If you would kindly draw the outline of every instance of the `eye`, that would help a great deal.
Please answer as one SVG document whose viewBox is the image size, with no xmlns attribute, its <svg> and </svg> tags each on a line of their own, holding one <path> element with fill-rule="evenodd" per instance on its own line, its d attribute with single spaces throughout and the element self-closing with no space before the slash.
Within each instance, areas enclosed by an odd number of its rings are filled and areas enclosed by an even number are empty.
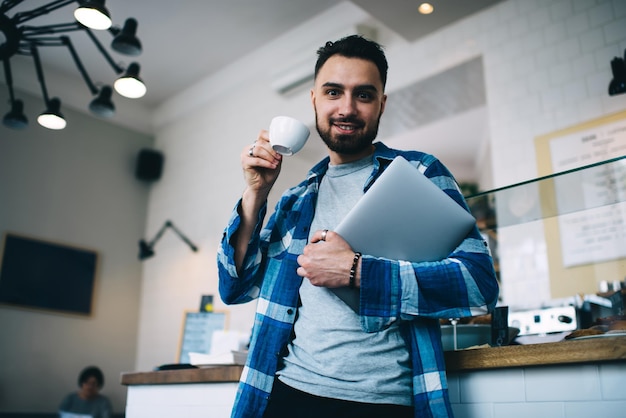
<svg viewBox="0 0 626 418">
<path fill-rule="evenodd" d="M 367 91 L 358 91 L 356 95 L 357 98 L 364 101 L 368 101 L 372 100 L 374 96 L 371 92 Z"/>
<path fill-rule="evenodd" d="M 336 89 L 329 89 L 326 91 L 326 95 L 331 96 L 337 96 L 341 93 Z"/>
</svg>

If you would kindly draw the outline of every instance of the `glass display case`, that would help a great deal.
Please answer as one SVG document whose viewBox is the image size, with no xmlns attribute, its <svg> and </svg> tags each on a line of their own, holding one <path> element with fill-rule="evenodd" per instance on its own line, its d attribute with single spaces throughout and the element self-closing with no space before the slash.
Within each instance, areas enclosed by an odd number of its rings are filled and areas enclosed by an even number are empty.
<svg viewBox="0 0 626 418">
<path fill-rule="evenodd" d="M 626 276 L 626 155 L 598 163 L 470 196 L 466 199 L 482 233 L 489 242 L 501 287 L 500 304 L 509 306 L 512 311 L 571 305 L 579 306 L 590 301 L 615 313 L 620 308 L 618 301 L 610 296 L 621 292 Z"/>
</svg>

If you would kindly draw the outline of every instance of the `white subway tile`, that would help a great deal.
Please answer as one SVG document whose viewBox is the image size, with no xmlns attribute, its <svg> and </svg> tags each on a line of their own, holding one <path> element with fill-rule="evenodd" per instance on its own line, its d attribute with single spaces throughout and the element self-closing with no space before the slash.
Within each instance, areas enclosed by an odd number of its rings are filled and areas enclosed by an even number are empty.
<svg viewBox="0 0 626 418">
<path fill-rule="evenodd" d="M 589 19 L 587 13 L 578 13 L 567 18 L 565 22 L 568 36 L 578 36 L 583 33 L 589 30 Z"/>
<path fill-rule="evenodd" d="M 565 408 L 563 402 L 536 402 L 534 403 L 514 403 L 494 404 L 494 417 L 519 418 L 543 418 L 565 418 Z"/>
<path fill-rule="evenodd" d="M 619 400 L 626 401 L 626 363 L 622 362 L 618 363 L 599 364 L 601 390 L 602 392 L 602 399 L 607 400 Z"/>
<path fill-rule="evenodd" d="M 542 29 L 551 23 L 550 15 L 545 8 L 538 8 L 532 10 L 528 18 L 530 27 L 532 31 L 537 31 Z"/>
<path fill-rule="evenodd" d="M 501 370 L 487 370 L 476 373 L 472 373 L 461 375 L 460 386 L 460 397 L 462 403 L 508 402 L 524 401 L 524 390 L 523 369 L 503 369 Z"/>
<path fill-rule="evenodd" d="M 565 417 L 568 418 L 623 418 L 626 414 L 626 401 L 598 401 L 594 402 L 570 402 L 565 404 Z"/>
<path fill-rule="evenodd" d="M 572 4 L 570 0 L 562 0 L 558 1 L 554 1 L 549 4 L 550 10 L 550 14 L 553 21 L 558 21 L 565 20 L 571 16 L 573 12 Z"/>
<path fill-rule="evenodd" d="M 547 45 L 555 44 L 567 38 L 566 28 L 565 27 L 565 23 L 561 21 L 562 22 L 557 22 L 551 25 L 544 28 L 543 31 L 545 43 Z"/>
<path fill-rule="evenodd" d="M 594 365 L 581 365 L 577 366 L 547 367 L 531 368 L 525 370 L 526 399 L 531 402 L 542 401 L 562 400 L 567 401 L 600 400 L 601 396 L 598 367 Z"/>
<path fill-rule="evenodd" d="M 601 26 L 609 22 L 614 18 L 612 4 L 607 2 L 605 3 L 596 5 L 596 6 L 589 10 L 590 23 L 591 27 Z"/>
<path fill-rule="evenodd" d="M 493 410 L 493 405 L 489 403 L 478 403 L 474 404 L 452 404 L 452 408 L 455 418 L 497 418 Z"/>
<path fill-rule="evenodd" d="M 613 0 L 612 2 L 615 18 L 620 18 L 626 16 L 626 3 L 622 0 Z"/>
<path fill-rule="evenodd" d="M 557 57 L 558 61 L 568 61 L 567 64 L 570 65 L 570 61 L 580 54 L 581 50 L 579 40 L 576 38 L 570 38 L 560 42 L 557 46 Z"/>
<path fill-rule="evenodd" d="M 615 20 L 603 26 L 605 40 L 606 43 L 609 44 L 623 40 L 626 35 L 626 17 L 616 20 Z"/>
<path fill-rule="evenodd" d="M 576 12 L 585 11 L 591 7 L 595 6 L 596 2 L 595 0 L 574 0 L 573 4 L 575 13 Z"/>
<path fill-rule="evenodd" d="M 596 49 L 604 46 L 604 32 L 603 28 L 596 28 L 585 32 L 579 35 L 580 42 L 581 46 L 581 51 L 584 52 L 594 51 Z"/>
</svg>

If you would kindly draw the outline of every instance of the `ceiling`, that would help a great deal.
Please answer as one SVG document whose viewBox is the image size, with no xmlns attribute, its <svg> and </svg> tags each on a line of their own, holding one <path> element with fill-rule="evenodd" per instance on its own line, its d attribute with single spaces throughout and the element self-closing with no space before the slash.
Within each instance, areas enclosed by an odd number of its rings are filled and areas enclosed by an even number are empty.
<svg viewBox="0 0 626 418">
<path fill-rule="evenodd" d="M 122 26 L 126 17 L 135 17 L 138 22 L 137 34 L 143 44 L 143 53 L 138 57 L 133 58 L 111 53 L 115 61 L 127 66 L 134 59 L 141 64 L 141 76 L 148 87 L 148 93 L 140 100 L 145 108 L 154 110 L 171 97 L 278 38 L 282 35 L 343 2 L 336 0 L 175 0 L 107 0 L 106 4 L 115 26 Z M 431 0 L 436 10 L 430 15 L 420 15 L 416 10 L 421 1 L 401 0 L 351 0 L 353 4 L 409 42 L 414 41 L 458 20 L 495 4 L 503 0 Z M 88 38 L 81 33 L 73 33 L 72 41 L 91 78 L 98 84 L 110 84 L 116 76 Z M 69 55 L 41 49 L 44 73 L 55 72 L 75 78 L 80 77 Z M 61 9 L 29 21 L 30 26 L 73 21 L 72 12 L 76 5 L 69 5 Z M 16 57 L 12 72 L 32 71 L 32 62 L 26 57 Z M 8 17 L 20 10 L 29 10 L 48 2 L 31 0 L 24 2 L 10 11 Z M 109 51 L 111 35 L 105 32 L 97 36 Z M 338 22 L 345 17 L 337 16 Z M 15 88 L 21 87 L 16 80 Z"/>
<path fill-rule="evenodd" d="M 143 44 L 143 53 L 135 59 L 141 64 L 141 75 L 148 86 L 148 92 L 142 100 L 153 109 L 178 92 L 225 67 L 341 2 L 337 0 L 232 0 L 225 1 L 202 0 L 109 0 L 105 2 L 115 26 L 122 26 L 126 17 L 135 17 L 139 23 L 137 33 Z M 432 0 L 436 11 L 427 17 L 416 12 L 420 1 L 402 0 L 352 0 L 354 4 L 410 42 L 437 30 L 446 25 L 502 0 Z M 87 38 L 79 33 L 72 36 L 72 41 L 93 81 L 109 82 L 115 75 Z M 79 75 L 68 54 L 50 53 L 42 51 L 44 72 L 48 67 L 73 76 Z M 34 26 L 72 21 L 72 4 L 49 14 L 41 16 L 27 23 Z M 29 0 L 12 9 L 8 16 L 12 16 L 16 11 L 29 10 L 46 2 Z M 114 60 L 128 64 L 132 58 L 112 53 Z M 111 37 L 106 33 L 97 35 L 104 45 L 109 45 Z"/>
</svg>

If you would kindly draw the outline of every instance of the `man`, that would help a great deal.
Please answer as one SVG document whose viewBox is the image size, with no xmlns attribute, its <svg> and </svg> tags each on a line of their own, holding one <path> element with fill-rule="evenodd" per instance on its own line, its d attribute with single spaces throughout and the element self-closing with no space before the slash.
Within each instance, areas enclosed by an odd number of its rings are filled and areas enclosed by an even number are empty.
<svg viewBox="0 0 626 418">
<path fill-rule="evenodd" d="M 254 144 L 242 150 L 241 161 L 247 185 L 227 227 L 218 254 L 220 294 L 225 303 L 242 303 L 258 299 L 250 350 L 233 411 L 232 417 L 451 417 L 438 319 L 487 314 L 496 304 L 498 288 L 489 251 L 475 227 L 456 250 L 441 262 L 413 263 L 357 254 L 333 229 L 395 157 L 403 156 L 467 210 L 453 177 L 435 157 L 420 152 L 391 150 L 381 143 L 373 143 L 386 102 L 387 61 L 380 45 L 359 36 L 349 36 L 319 49 L 311 98 L 318 132 L 328 148 L 329 156 L 312 168 L 306 180 L 284 193 L 266 227 L 262 227 L 269 193 L 279 173 L 283 158 L 271 149 L 267 132 L 262 130 Z M 360 289 L 360 310 L 358 315 L 328 289 L 348 286 Z"/>
<path fill-rule="evenodd" d="M 100 368 L 96 366 L 89 366 L 82 370 L 79 376 L 78 381 L 79 391 L 71 393 L 64 397 L 59 408 L 59 414 L 61 418 L 68 417 L 110 418 L 112 415 L 112 408 L 110 400 L 99 392 L 104 387 L 104 375 Z"/>
</svg>

